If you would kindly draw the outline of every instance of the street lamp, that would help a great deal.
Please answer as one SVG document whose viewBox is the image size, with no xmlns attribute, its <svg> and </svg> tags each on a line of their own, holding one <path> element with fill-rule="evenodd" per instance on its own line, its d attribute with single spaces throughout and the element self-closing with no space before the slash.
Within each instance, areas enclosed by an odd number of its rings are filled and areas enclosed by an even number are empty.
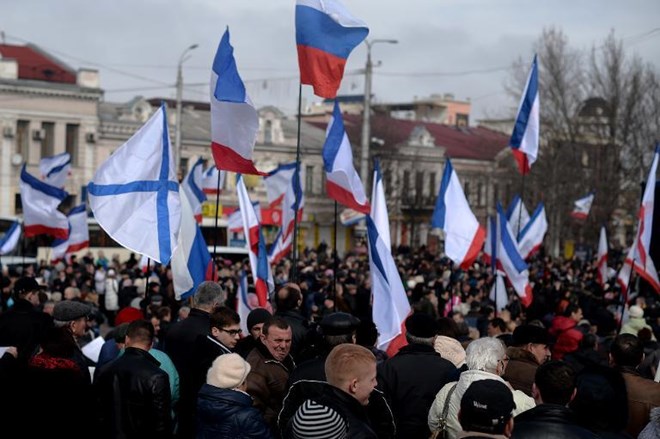
<svg viewBox="0 0 660 439">
<path fill-rule="evenodd" d="M 182 65 L 185 60 L 189 58 L 188 53 L 198 47 L 198 44 L 193 44 L 184 50 L 179 59 L 177 67 L 176 94 L 176 122 L 175 142 L 174 155 L 175 171 L 178 175 L 180 165 L 181 143 L 181 129 L 182 107 L 182 94 L 183 88 Z"/>
<path fill-rule="evenodd" d="M 365 81 L 364 104 L 362 130 L 361 147 L 360 175 L 363 185 L 367 186 L 369 167 L 369 148 L 371 136 L 370 121 L 371 92 L 372 72 L 373 66 L 371 58 L 371 46 L 377 43 L 397 44 L 399 40 L 391 39 L 375 39 L 370 41 L 365 39 L 365 43 L 367 47 L 367 58 L 365 72 Z"/>
</svg>

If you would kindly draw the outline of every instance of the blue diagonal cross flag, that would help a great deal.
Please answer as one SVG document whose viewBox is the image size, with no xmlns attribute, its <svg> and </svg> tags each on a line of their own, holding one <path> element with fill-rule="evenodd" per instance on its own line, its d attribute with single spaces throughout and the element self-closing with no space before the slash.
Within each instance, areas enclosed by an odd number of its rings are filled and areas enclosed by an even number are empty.
<svg viewBox="0 0 660 439">
<path fill-rule="evenodd" d="M 181 221 L 181 209 L 178 184 L 171 152 L 166 112 L 163 105 L 154 114 L 128 141 L 117 150 L 99 167 L 88 187 L 90 206 L 99 225 L 118 243 L 131 250 L 144 255 L 162 264 L 167 264 L 176 245 Z"/>
</svg>

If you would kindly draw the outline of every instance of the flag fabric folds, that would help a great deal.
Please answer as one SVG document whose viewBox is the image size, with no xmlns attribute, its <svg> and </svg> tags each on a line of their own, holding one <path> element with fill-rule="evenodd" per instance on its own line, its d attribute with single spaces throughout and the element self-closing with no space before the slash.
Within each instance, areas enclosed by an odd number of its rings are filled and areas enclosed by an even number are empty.
<svg viewBox="0 0 660 439">
<path fill-rule="evenodd" d="M 68 196 L 67 192 L 57 187 L 48 184 L 36 178 L 27 172 L 25 163 L 21 170 L 19 186 L 20 186 L 21 199 L 23 210 L 23 221 L 25 237 L 31 237 L 43 234 L 49 235 L 57 239 L 64 239 L 68 238 L 69 228 L 68 220 L 64 213 L 57 210 L 58 205 Z"/>
<path fill-rule="evenodd" d="M 595 194 L 592 192 L 574 202 L 574 208 L 570 215 L 575 219 L 584 220 L 588 217 L 591 207 L 593 203 Z"/>
<path fill-rule="evenodd" d="M 344 125 L 338 102 L 335 100 L 333 115 L 328 126 L 322 153 L 326 175 L 326 189 L 328 196 L 344 206 L 366 214 L 370 212 L 370 206 L 362 183 L 353 163 L 353 153 Z"/>
<path fill-rule="evenodd" d="M 607 263 L 608 259 L 608 246 L 605 226 L 602 226 L 600 232 L 596 266 L 597 281 L 600 285 L 604 287 L 608 279 L 608 267 Z"/>
<path fill-rule="evenodd" d="M 249 329 L 247 326 L 247 318 L 252 310 L 248 298 L 248 285 L 246 271 L 241 271 L 239 277 L 238 288 L 236 300 L 236 311 L 240 318 L 240 327 L 245 337 L 249 337 L 253 336 L 249 333 Z"/>
<path fill-rule="evenodd" d="M 227 227 L 230 232 L 239 233 L 243 231 L 243 222 L 241 210 L 237 209 L 228 216 L 227 221 Z M 259 202 L 252 202 L 257 218 L 258 222 L 261 223 L 261 208 Z"/>
<path fill-rule="evenodd" d="M 181 188 L 185 194 L 192 209 L 196 220 L 199 224 L 202 222 L 202 203 L 208 199 L 205 193 L 202 189 L 203 173 L 203 159 L 200 157 L 192 167 L 189 172 L 183 180 L 181 184 Z"/>
<path fill-rule="evenodd" d="M 296 41 L 301 84 L 313 85 L 315 95 L 326 98 L 335 98 L 343 77 L 346 62 L 352 50 L 356 47 L 367 37 L 369 30 L 365 23 L 351 14 L 342 3 L 336 0 L 298 0 L 296 4 L 295 20 L 296 30 Z"/>
<path fill-rule="evenodd" d="M 175 297 L 178 301 L 193 296 L 201 282 L 214 278 L 214 270 L 213 261 L 199 226 L 194 217 L 194 213 L 186 192 L 181 192 L 181 224 L 176 248 L 172 256 L 171 265 Z"/>
<path fill-rule="evenodd" d="M 648 177 L 646 181 L 646 185 L 638 215 L 638 224 L 637 233 L 632 245 L 629 250 L 623 266 L 620 271 L 617 280 L 620 285 L 625 298 L 627 296 L 628 284 L 632 269 L 652 286 L 656 292 L 660 292 L 660 283 L 654 262 L 651 258 L 649 251 L 651 242 L 653 223 L 654 200 L 656 183 L 656 175 L 660 150 L 660 145 L 657 145 L 654 157 Z"/>
<path fill-rule="evenodd" d="M 99 167 L 88 187 L 89 202 L 95 217 L 99 224 L 116 242 L 137 253 L 143 254 L 162 264 L 167 264 L 177 243 L 181 216 L 181 210 L 178 184 L 171 152 L 165 108 L 161 106 L 137 132 Z"/>
<path fill-rule="evenodd" d="M 486 235 L 484 243 L 484 247 L 483 256 L 484 262 L 489 265 L 495 266 L 497 258 L 497 249 L 498 243 L 497 239 L 496 218 L 488 216 L 487 220 Z"/>
<path fill-rule="evenodd" d="M 463 268 L 469 267 L 476 258 L 484 242 L 485 230 L 480 224 L 471 210 L 457 175 L 449 159 L 447 158 L 438 196 L 432 218 L 432 227 L 442 229 L 445 234 L 445 253 L 453 262 Z"/>
<path fill-rule="evenodd" d="M 305 201 L 301 183 L 300 166 L 295 166 L 290 183 L 287 187 L 283 200 L 282 213 L 282 221 L 283 239 L 286 240 L 294 233 L 296 217 L 299 224 L 302 221 L 303 211 Z"/>
<path fill-rule="evenodd" d="M 71 155 L 67 152 L 48 157 L 43 157 L 40 161 L 39 168 L 42 178 L 46 183 L 59 188 L 63 188 L 71 170 Z"/>
<path fill-rule="evenodd" d="M 283 233 L 282 229 L 280 229 L 268 253 L 269 264 L 276 264 L 280 262 L 290 252 L 292 248 L 293 238 L 293 234 L 289 234 L 286 240 L 283 237 Z"/>
<path fill-rule="evenodd" d="M 0 256 L 8 254 L 15 250 L 19 241 L 21 234 L 21 226 L 18 220 L 13 222 L 2 238 L 0 240 Z"/>
<path fill-rule="evenodd" d="M 539 112 L 538 67 L 538 62 L 537 57 L 535 54 L 520 103 L 511 138 L 509 143 L 521 174 L 524 175 L 530 172 L 532 164 L 536 161 L 538 154 L 540 122 Z"/>
<path fill-rule="evenodd" d="M 502 208 L 498 202 L 497 209 L 498 213 L 497 222 L 498 243 L 497 260 L 497 264 L 506 275 L 509 281 L 520 298 L 521 303 L 526 307 L 530 305 L 533 299 L 531 287 L 529 283 L 529 276 L 528 267 L 524 260 L 520 254 L 515 239 Z"/>
<path fill-rule="evenodd" d="M 243 222 L 244 234 L 248 244 L 250 264 L 259 306 L 264 307 L 274 289 L 274 283 L 266 249 L 265 240 L 263 236 L 256 212 L 251 203 L 242 177 L 239 173 L 237 180 L 237 188 L 239 203 L 239 207 Z"/>
<path fill-rule="evenodd" d="M 542 246 L 544 237 L 548 229 L 548 225 L 545 210 L 543 203 L 539 203 L 536 209 L 530 218 L 526 226 L 520 231 L 518 238 L 518 246 L 520 254 L 525 260 L 536 252 Z"/>
<path fill-rule="evenodd" d="M 404 323 L 411 310 L 405 290 L 391 252 L 389 223 L 384 190 L 380 169 L 376 167 L 374 174 L 374 183 L 372 193 L 373 202 L 370 215 L 366 217 L 369 254 L 370 276 L 371 276 L 373 305 L 372 310 L 372 319 L 379 331 L 378 347 L 393 355 L 400 346 L 405 345 L 404 332 Z"/>
<path fill-rule="evenodd" d="M 222 192 L 222 188 L 224 187 L 224 183 L 226 176 L 226 171 L 217 169 L 214 164 L 204 171 L 202 175 L 202 189 L 205 194 L 210 195 L 216 195 Z"/>
<path fill-rule="evenodd" d="M 89 247 L 89 230 L 88 228 L 86 204 L 83 203 L 71 209 L 67 216 L 69 224 L 69 235 L 67 239 L 56 239 L 52 244 L 52 251 L 51 260 L 58 260 L 63 258 L 64 256 Z"/>
<path fill-rule="evenodd" d="M 508 304 L 508 296 L 505 284 L 503 275 L 498 271 L 496 274 L 496 279 L 492 286 L 490 291 L 489 298 L 495 303 L 495 307 L 498 312 L 504 310 Z"/>
<path fill-rule="evenodd" d="M 211 126 L 212 153 L 217 169 L 247 174 L 266 175 L 256 169 L 252 157 L 259 126 L 258 116 L 255 108 L 247 94 L 244 84 L 238 72 L 233 53 L 233 48 L 230 44 L 230 36 L 228 28 L 222 37 L 213 62 L 210 85 Z"/>
<path fill-rule="evenodd" d="M 530 220 L 530 215 L 520 196 L 516 194 L 510 204 L 507 210 L 506 215 L 512 230 L 517 237 Z"/>
<path fill-rule="evenodd" d="M 296 167 L 296 163 L 294 161 L 293 163 L 281 164 L 274 170 L 269 172 L 264 178 L 264 184 L 266 188 L 267 197 L 270 209 L 278 205 L 283 201 L 285 193 L 291 184 Z"/>
</svg>

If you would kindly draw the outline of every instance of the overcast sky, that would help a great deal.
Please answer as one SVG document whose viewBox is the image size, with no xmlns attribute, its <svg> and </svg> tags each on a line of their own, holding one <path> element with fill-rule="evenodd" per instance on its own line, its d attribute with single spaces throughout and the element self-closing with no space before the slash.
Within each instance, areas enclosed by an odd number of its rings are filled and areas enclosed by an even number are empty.
<svg viewBox="0 0 660 439">
<path fill-rule="evenodd" d="M 0 16 L 0 30 L 4 32 L 5 42 L 13 44 L 34 43 L 59 57 L 74 68 L 85 67 L 99 68 L 106 101 L 125 101 L 136 95 L 175 98 L 176 65 L 183 51 L 192 44 L 199 44 L 184 64 L 185 99 L 208 101 L 208 84 L 212 60 L 225 27 L 229 26 L 239 71 L 256 106 L 274 104 L 290 115 L 296 111 L 298 96 L 298 75 L 294 28 L 294 0 L 115 0 L 109 1 L 53 0 L 3 0 Z M 531 61 L 534 43 L 545 27 L 555 26 L 562 29 L 575 49 L 587 49 L 603 40 L 611 30 L 647 62 L 660 66 L 660 0 L 345 0 L 344 4 L 371 27 L 369 38 L 398 39 L 398 45 L 377 44 L 372 47 L 372 59 L 383 62 L 374 72 L 373 93 L 378 101 L 407 101 L 432 94 L 452 93 L 457 99 L 469 99 L 473 102 L 472 119 L 509 115 L 518 102 L 506 94 L 503 86 L 511 65 L 518 58 Z M 366 59 L 366 47 L 362 45 L 351 54 L 340 93 L 362 94 L 364 87 L 363 69 Z M 306 103 L 318 100 L 305 85 L 303 95 Z"/>
</svg>

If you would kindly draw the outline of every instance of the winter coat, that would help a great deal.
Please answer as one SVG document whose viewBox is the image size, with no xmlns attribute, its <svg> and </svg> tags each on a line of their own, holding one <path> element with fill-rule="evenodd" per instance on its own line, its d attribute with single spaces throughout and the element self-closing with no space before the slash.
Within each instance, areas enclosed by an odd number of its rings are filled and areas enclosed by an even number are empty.
<svg viewBox="0 0 660 439">
<path fill-rule="evenodd" d="M 541 404 L 515 417 L 512 439 L 597 439 L 599 436 L 578 425 L 575 415 L 570 409 L 564 406 L 553 404 Z"/>
<path fill-rule="evenodd" d="M 220 388 L 204 383 L 198 395 L 196 413 L 197 430 L 196 439 L 232 438 L 239 439 L 271 439 L 272 435 L 260 412 L 252 406 L 253 400 L 249 395 L 241 391 Z"/>
<path fill-rule="evenodd" d="M 625 382 L 628 400 L 628 423 L 626 428 L 626 432 L 635 438 L 650 420 L 650 412 L 653 408 L 660 407 L 660 384 L 648 379 L 643 378 L 635 371 L 624 367 L 621 371 Z"/>
<path fill-rule="evenodd" d="M 569 317 L 561 316 L 556 316 L 553 320 L 549 333 L 557 339 L 552 349 L 552 360 L 561 360 L 565 354 L 576 351 L 579 347 L 579 343 L 583 337 L 583 333 L 576 328 L 577 324 L 574 320 Z"/>
<path fill-rule="evenodd" d="M 106 278 L 105 283 L 104 302 L 106 311 L 119 311 L 119 287 L 117 279 L 113 278 Z"/>
<path fill-rule="evenodd" d="M 390 402 L 394 416 L 397 421 L 397 438 L 428 438 L 430 434 L 427 421 L 427 415 L 437 393 L 444 385 L 457 379 L 458 372 L 455 366 L 449 361 L 443 358 L 435 351 L 433 347 L 419 344 L 411 344 L 404 347 L 394 356 L 378 367 L 378 378 L 379 388 L 383 391 Z"/>
<path fill-rule="evenodd" d="M 660 407 L 651 410 L 650 419 L 649 423 L 646 426 L 639 434 L 638 439 L 655 439 L 660 438 Z"/>
<path fill-rule="evenodd" d="M 535 377 L 536 370 L 539 365 L 533 354 L 519 347 L 509 347 L 507 350 L 507 355 L 510 359 L 507 366 L 504 374 L 502 377 L 505 381 L 509 382 L 515 390 L 519 390 L 531 397 L 531 392 Z"/>
<path fill-rule="evenodd" d="M 628 322 L 623 325 L 621 329 L 620 334 L 631 334 L 637 336 L 639 331 L 644 328 L 650 329 L 651 333 L 651 340 L 656 342 L 656 338 L 650 325 L 648 325 L 643 317 L 635 318 L 631 317 Z"/>
<path fill-rule="evenodd" d="M 456 386 L 449 402 L 447 420 L 448 438 L 456 438 L 462 428 L 458 420 L 458 414 L 460 407 L 460 402 L 465 392 L 472 383 L 476 381 L 488 379 L 496 380 L 506 384 L 502 378 L 492 373 L 478 370 L 467 370 L 461 374 L 458 382 L 452 382 L 447 384 L 438 392 L 432 405 L 428 413 L 428 425 L 431 431 L 435 430 L 439 427 L 448 393 L 455 384 Z M 518 390 L 512 390 L 516 408 L 513 413 L 514 416 L 532 408 L 535 406 L 534 400 L 523 392 Z"/>
<path fill-rule="evenodd" d="M 32 303 L 24 299 L 16 299 L 14 306 L 6 312 L 0 314 L 0 346 L 17 346 L 19 363 L 22 367 L 27 366 L 28 361 L 36 352 L 41 338 L 49 328 L 53 327 L 53 321 L 50 315 L 40 311 L 36 310 Z"/>
</svg>

